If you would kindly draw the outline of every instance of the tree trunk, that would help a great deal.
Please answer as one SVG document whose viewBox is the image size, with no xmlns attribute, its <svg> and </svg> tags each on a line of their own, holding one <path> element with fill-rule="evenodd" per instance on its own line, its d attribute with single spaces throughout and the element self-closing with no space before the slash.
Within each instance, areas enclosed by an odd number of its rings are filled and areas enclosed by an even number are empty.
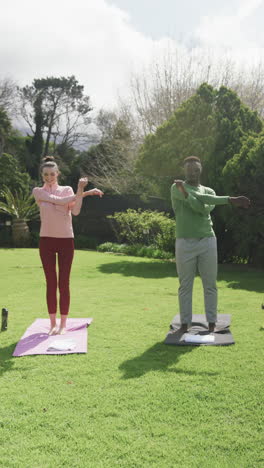
<svg viewBox="0 0 264 468">
<path fill-rule="evenodd" d="M 12 225 L 12 236 L 13 242 L 15 247 L 28 247 L 30 244 L 30 234 L 28 226 L 26 221 L 22 219 L 14 219 Z"/>
</svg>

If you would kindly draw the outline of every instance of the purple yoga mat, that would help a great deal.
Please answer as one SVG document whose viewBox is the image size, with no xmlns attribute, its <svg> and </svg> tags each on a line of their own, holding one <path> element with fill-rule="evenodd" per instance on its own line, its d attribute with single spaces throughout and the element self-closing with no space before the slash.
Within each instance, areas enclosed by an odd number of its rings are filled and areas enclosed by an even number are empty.
<svg viewBox="0 0 264 468">
<path fill-rule="evenodd" d="M 62 354 L 85 353 L 87 352 L 87 328 L 91 323 L 93 319 L 91 318 L 68 318 L 67 321 L 66 333 L 63 335 L 57 335 L 49 336 L 48 332 L 50 328 L 50 323 L 49 319 L 39 319 L 38 317 L 26 331 L 18 343 L 14 351 L 13 356 L 17 357 L 29 355 L 50 354 Z M 76 346 L 73 350 L 61 351 L 55 350 L 47 351 L 50 346 L 53 342 L 59 340 L 70 340 L 75 342 Z"/>
</svg>

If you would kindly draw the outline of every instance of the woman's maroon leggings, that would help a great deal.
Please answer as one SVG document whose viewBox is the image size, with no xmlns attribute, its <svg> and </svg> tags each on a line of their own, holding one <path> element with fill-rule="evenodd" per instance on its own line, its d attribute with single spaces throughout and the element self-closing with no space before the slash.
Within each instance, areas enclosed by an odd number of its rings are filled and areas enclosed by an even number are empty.
<svg viewBox="0 0 264 468">
<path fill-rule="evenodd" d="M 57 310 L 57 286 L 58 284 L 60 295 L 60 311 L 61 315 L 67 315 L 69 311 L 70 299 L 70 291 L 69 287 L 71 266 L 74 254 L 74 242 L 73 238 L 62 238 L 40 237 L 39 248 L 40 255 L 45 274 L 47 287 L 47 305 L 49 314 L 56 314 Z M 58 254 L 58 259 L 59 277 L 57 282 L 56 261 L 56 254 Z"/>
</svg>

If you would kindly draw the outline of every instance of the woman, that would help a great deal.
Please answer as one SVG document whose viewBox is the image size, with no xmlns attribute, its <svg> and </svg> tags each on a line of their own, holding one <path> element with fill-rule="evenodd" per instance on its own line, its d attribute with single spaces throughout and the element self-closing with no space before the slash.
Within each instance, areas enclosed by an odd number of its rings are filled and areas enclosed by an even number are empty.
<svg viewBox="0 0 264 468">
<path fill-rule="evenodd" d="M 60 334 L 64 334 L 66 330 L 66 326 L 67 316 L 69 312 L 70 298 L 69 284 L 71 267 L 74 254 L 74 237 L 72 225 L 72 214 L 77 215 L 80 213 L 83 198 L 87 196 L 99 195 L 102 198 L 103 192 L 97 188 L 84 192 L 84 188 L 88 182 L 88 178 L 80 178 L 76 195 L 74 193 L 71 187 L 58 185 L 59 170 L 57 164 L 52 156 L 46 156 L 43 160 L 40 170 L 44 184 L 42 188 L 33 188 L 33 194 L 40 210 L 41 223 L 39 249 L 47 284 L 47 303 L 50 320 L 50 326 L 49 335 Z M 60 308 L 61 320 L 59 329 L 57 329 L 56 323 L 57 301 L 57 285 L 60 293 Z M 56 263 L 56 253 L 58 256 L 58 263 L 59 273 L 57 282 Z"/>
</svg>

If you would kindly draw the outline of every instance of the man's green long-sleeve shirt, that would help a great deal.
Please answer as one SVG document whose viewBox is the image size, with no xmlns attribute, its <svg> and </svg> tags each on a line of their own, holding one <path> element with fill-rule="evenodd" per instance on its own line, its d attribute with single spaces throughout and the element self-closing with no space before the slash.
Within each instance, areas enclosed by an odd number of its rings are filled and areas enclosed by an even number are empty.
<svg viewBox="0 0 264 468">
<path fill-rule="evenodd" d="M 196 187 L 184 183 L 185 190 L 189 193 L 187 199 L 177 188 L 175 184 L 172 185 L 171 190 L 171 199 L 176 221 L 176 238 L 193 238 L 214 237 L 215 235 L 212 226 L 212 222 L 210 213 L 216 205 L 223 205 L 228 204 L 228 196 L 216 196 L 214 191 L 210 188 L 200 185 Z"/>
</svg>

